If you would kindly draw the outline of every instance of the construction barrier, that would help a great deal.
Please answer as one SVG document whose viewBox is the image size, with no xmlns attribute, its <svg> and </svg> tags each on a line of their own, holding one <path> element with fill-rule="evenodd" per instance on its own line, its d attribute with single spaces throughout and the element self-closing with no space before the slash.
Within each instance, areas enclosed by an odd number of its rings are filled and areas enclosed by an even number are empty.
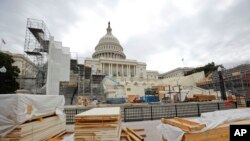
<svg viewBox="0 0 250 141">
<path fill-rule="evenodd" d="M 201 113 L 210 112 L 218 110 L 222 110 L 231 109 L 237 108 L 237 103 L 232 101 L 230 105 L 228 102 L 193 102 L 191 103 L 177 103 L 173 104 L 155 105 L 135 105 L 131 106 L 121 105 L 121 117 L 124 122 L 134 121 L 153 120 L 164 118 L 185 117 L 196 117 L 200 116 Z M 66 115 L 66 120 L 67 124 L 73 124 L 74 122 L 74 117 L 75 115 L 90 109 L 94 107 L 74 106 L 65 106 L 64 111 Z M 113 105 L 116 107 L 119 105 Z"/>
</svg>

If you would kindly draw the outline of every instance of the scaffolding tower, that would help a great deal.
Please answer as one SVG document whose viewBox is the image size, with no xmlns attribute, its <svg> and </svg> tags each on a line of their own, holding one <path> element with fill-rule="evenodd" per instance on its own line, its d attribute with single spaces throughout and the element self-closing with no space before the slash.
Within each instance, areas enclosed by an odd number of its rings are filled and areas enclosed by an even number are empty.
<svg viewBox="0 0 250 141">
<path fill-rule="evenodd" d="M 34 86 L 35 84 L 35 92 L 33 92 L 37 94 L 39 93 L 41 94 L 46 92 L 37 91 L 40 90 L 45 85 L 46 79 L 47 62 L 46 57 L 48 52 L 49 44 L 49 40 L 50 34 L 44 22 L 45 21 L 34 19 L 28 18 L 27 20 L 26 31 L 24 49 L 24 51 L 29 59 L 36 65 L 37 69 L 36 75 L 35 78 L 36 80 Z"/>
<path fill-rule="evenodd" d="M 105 75 L 100 73 L 98 74 L 99 73 L 93 74 L 91 72 L 90 81 L 90 96 L 92 100 L 96 100 L 103 101 L 107 98 L 106 97 L 104 94 L 103 82 L 101 81 L 104 79 Z"/>
</svg>

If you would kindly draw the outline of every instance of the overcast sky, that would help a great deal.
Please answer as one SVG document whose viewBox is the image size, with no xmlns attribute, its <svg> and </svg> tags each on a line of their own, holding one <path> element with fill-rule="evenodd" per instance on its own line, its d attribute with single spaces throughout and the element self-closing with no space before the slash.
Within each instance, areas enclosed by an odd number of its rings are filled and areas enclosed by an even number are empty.
<svg viewBox="0 0 250 141">
<path fill-rule="evenodd" d="M 50 32 L 55 38 L 55 40 L 62 41 L 64 46 L 70 47 L 71 52 L 77 52 L 80 58 L 91 57 L 95 47 L 101 37 L 105 35 L 108 21 L 110 21 L 113 35 L 117 37 L 124 49 L 127 59 L 135 59 L 141 62 L 147 62 L 147 70 L 156 70 L 163 72 L 179 67 L 195 67 L 203 65 L 213 61 L 217 64 L 222 64 L 229 68 L 241 63 L 250 63 L 250 0 L 148 0 L 0 0 L 0 38 L 4 38 L 7 44 L 2 47 L 5 50 L 19 53 L 23 53 L 26 22 L 27 18 L 32 18 L 44 20 Z M 184 63 L 181 61 L 184 57 Z"/>
</svg>

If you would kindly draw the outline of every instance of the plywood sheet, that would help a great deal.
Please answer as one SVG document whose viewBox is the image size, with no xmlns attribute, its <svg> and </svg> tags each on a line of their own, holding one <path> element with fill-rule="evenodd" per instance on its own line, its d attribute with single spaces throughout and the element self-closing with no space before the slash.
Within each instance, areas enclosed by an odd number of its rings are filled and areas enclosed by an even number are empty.
<svg viewBox="0 0 250 141">
<path fill-rule="evenodd" d="M 109 116 L 116 115 L 120 115 L 120 107 L 107 107 L 103 108 L 94 108 L 90 110 L 84 112 L 77 115 L 76 116 L 76 117 L 83 116 Z"/>
</svg>

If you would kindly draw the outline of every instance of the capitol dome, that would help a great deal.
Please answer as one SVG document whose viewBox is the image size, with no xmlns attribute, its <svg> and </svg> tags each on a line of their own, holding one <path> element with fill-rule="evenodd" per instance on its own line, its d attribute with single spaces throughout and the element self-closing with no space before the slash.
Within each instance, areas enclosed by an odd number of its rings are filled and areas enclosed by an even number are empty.
<svg viewBox="0 0 250 141">
<path fill-rule="evenodd" d="M 126 59 L 126 57 L 124 53 L 123 54 L 123 49 L 119 42 L 119 41 L 116 37 L 112 35 L 112 28 L 110 27 L 110 23 L 109 21 L 106 35 L 103 36 L 99 41 L 99 42 L 95 48 L 95 52 L 93 53 L 92 58 L 104 58 L 121 59 Z"/>
</svg>

